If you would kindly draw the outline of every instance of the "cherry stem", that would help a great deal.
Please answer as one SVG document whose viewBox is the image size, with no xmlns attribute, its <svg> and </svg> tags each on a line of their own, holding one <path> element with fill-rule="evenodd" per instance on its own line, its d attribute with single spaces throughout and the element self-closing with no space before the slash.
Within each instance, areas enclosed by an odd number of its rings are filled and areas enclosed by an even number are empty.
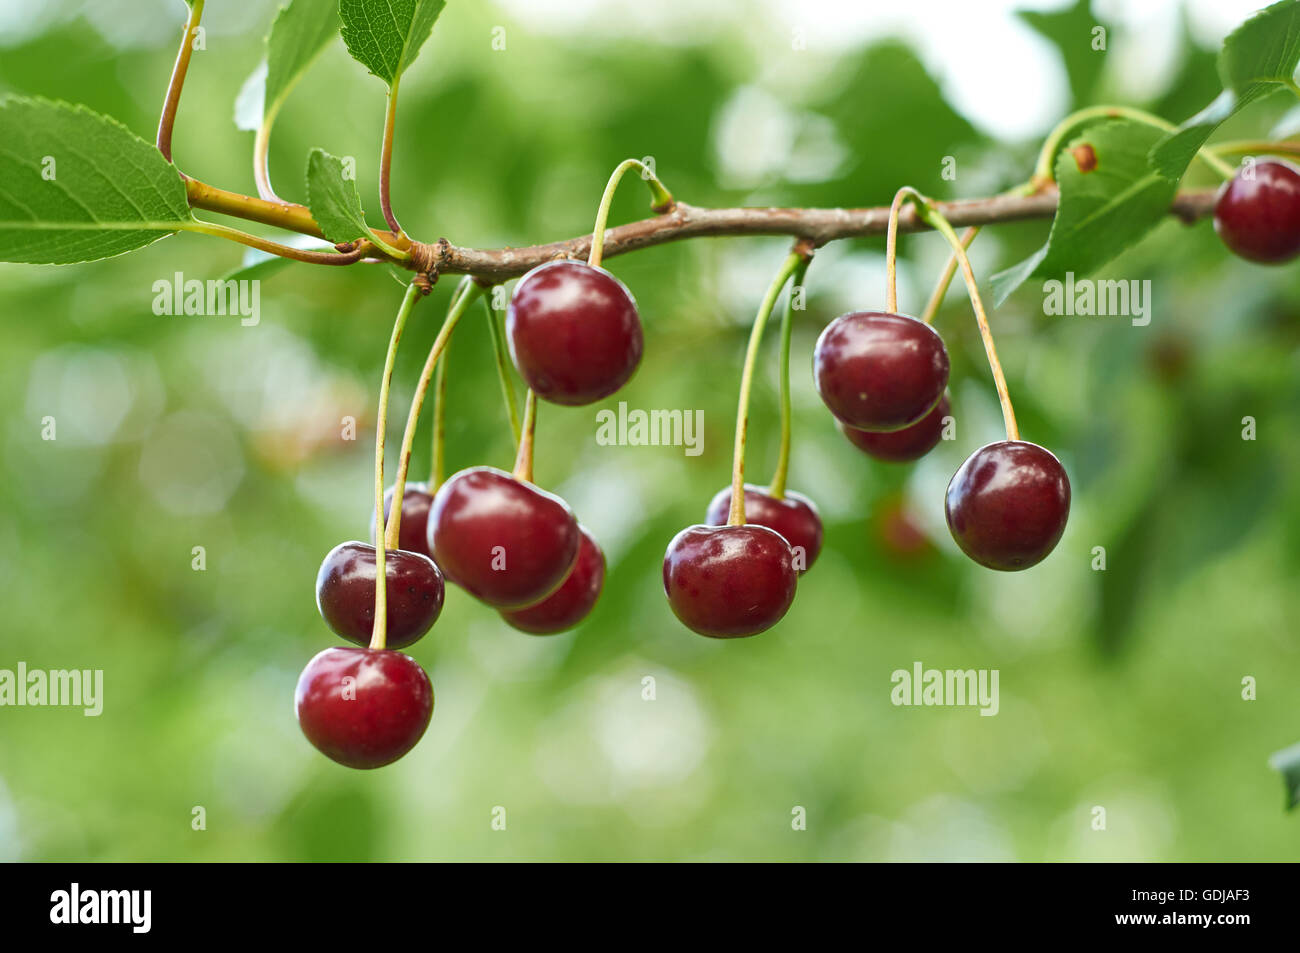
<svg viewBox="0 0 1300 953">
<path fill-rule="evenodd" d="M 1004 373 L 1000 363 L 974 273 L 962 242 L 948 221 L 931 201 L 923 198 L 918 208 L 919 215 L 948 241 L 960 265 L 984 345 L 1003 414 L 1007 440 L 1016 442 L 1020 439 L 1019 432 Z"/>
<path fill-rule="evenodd" d="M 493 307 L 490 294 L 485 294 L 483 299 L 488 319 L 488 325 L 492 339 L 497 369 L 507 414 L 517 449 L 521 438 L 521 429 L 517 409 L 517 399 L 512 379 L 509 372 L 509 361 L 504 334 L 496 318 L 496 312 Z"/>
<path fill-rule="evenodd" d="M 1131 107 L 1108 105 L 1099 105 L 1079 110 L 1063 119 L 1049 134 L 1042 145 L 1031 182 L 1038 188 L 1054 181 L 1054 164 L 1057 155 L 1069 137 L 1083 125 L 1097 120 L 1122 118 L 1142 122 L 1167 132 L 1175 131 L 1177 126 L 1151 113 Z M 1220 159 L 1209 148 L 1203 147 L 1196 153 L 1198 158 L 1225 180 L 1230 179 L 1235 175 L 1235 169 Z"/>
<path fill-rule="evenodd" d="M 408 287 L 397 314 L 388 348 L 380 390 L 376 429 L 375 468 L 375 489 L 376 527 L 384 525 L 383 509 L 385 438 L 391 381 L 398 347 L 408 318 L 422 290 L 417 282 L 412 282 Z M 386 647 L 386 556 L 387 542 L 379 537 L 376 548 L 375 612 L 370 648 L 382 650 Z M 394 496 L 394 513 L 401 513 L 401 496 Z"/>
<path fill-rule="evenodd" d="M 274 116 L 265 117 L 255 136 L 253 164 L 254 179 L 259 197 L 264 200 L 287 205 L 275 192 L 270 181 L 269 164 L 269 155 L 270 139 Z"/>
<path fill-rule="evenodd" d="M 792 435 L 792 414 L 789 364 L 792 329 L 796 298 L 801 291 L 811 259 L 805 256 L 800 262 L 792 274 L 790 290 L 782 320 L 779 363 L 780 387 L 781 437 L 777 464 L 768 492 L 774 499 L 785 499 Z"/>
<path fill-rule="evenodd" d="M 616 190 L 624 175 L 630 168 L 640 168 L 642 177 L 652 191 L 652 211 L 660 215 L 671 210 L 675 203 L 672 195 L 649 167 L 639 160 L 629 158 L 620 163 L 611 175 L 605 188 L 598 210 L 592 237 L 592 242 L 587 265 L 598 268 L 602 260 L 605 234 L 609 213 Z"/>
<path fill-rule="evenodd" d="M 516 480 L 532 483 L 533 479 L 533 458 L 537 401 L 535 392 L 530 388 L 526 395 L 523 425 L 513 475 Z"/>
<path fill-rule="evenodd" d="M 377 249 L 368 241 L 362 240 L 349 252 L 316 251 L 285 245 L 223 225 L 197 219 L 180 227 L 183 230 L 222 238 L 282 257 L 313 264 L 336 265 L 350 265 L 377 253 Z"/>
<path fill-rule="evenodd" d="M 404 234 L 392 210 L 391 199 L 391 168 L 396 119 L 396 112 L 400 79 L 400 75 L 394 78 L 389 88 L 381 152 L 379 179 L 381 211 L 388 226 L 397 237 Z"/>
<path fill-rule="evenodd" d="M 733 460 L 732 493 L 728 525 L 737 526 L 745 524 L 744 489 L 744 460 L 747 437 L 748 410 L 756 361 L 766 323 L 784 286 L 801 263 L 807 259 L 809 251 L 806 243 L 801 241 L 786 258 L 761 302 L 750 333 L 740 384 Z"/>
<path fill-rule="evenodd" d="M 172 161 L 172 135 L 182 90 L 193 51 L 193 40 L 203 14 L 204 0 L 193 0 L 186 23 L 181 43 L 167 89 L 156 137 L 156 146 L 165 159 Z"/>
<path fill-rule="evenodd" d="M 442 484 L 445 472 L 445 428 L 446 406 L 446 369 L 449 362 L 450 343 L 449 341 L 442 358 L 436 366 L 433 384 L 434 400 L 432 415 L 431 456 L 429 492 L 434 493 Z"/>
<path fill-rule="evenodd" d="M 896 272 L 897 238 L 899 219 L 902 202 L 906 199 L 910 199 L 919 206 L 924 201 L 924 197 L 910 186 L 904 186 L 897 191 L 890 207 L 887 229 L 886 252 L 886 311 L 892 314 L 897 314 L 897 279 Z"/>
<path fill-rule="evenodd" d="M 945 298 L 958 266 L 958 258 L 954 253 L 949 258 L 942 273 L 920 318 L 925 324 L 932 324 L 935 317 Z M 979 231 L 979 226 L 970 226 L 961 236 L 962 247 L 968 249 Z"/>
<path fill-rule="evenodd" d="M 449 344 L 451 336 L 460 320 L 481 289 L 473 280 L 467 277 L 462 282 L 453 298 L 442 326 L 431 347 L 417 384 L 405 427 L 394 488 L 393 503 L 385 531 L 385 547 L 398 549 L 402 507 L 411 454 L 419 418 L 426 395 L 435 370 Z"/>
</svg>

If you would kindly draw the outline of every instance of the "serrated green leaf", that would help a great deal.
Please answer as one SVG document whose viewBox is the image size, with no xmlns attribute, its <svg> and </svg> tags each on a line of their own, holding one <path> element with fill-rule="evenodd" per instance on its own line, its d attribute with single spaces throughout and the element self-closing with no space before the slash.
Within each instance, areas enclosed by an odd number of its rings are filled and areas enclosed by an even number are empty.
<svg viewBox="0 0 1300 953">
<path fill-rule="evenodd" d="M 114 120 L 82 107 L 47 100 L 12 97 L 0 101 L 0 260 L 30 263 L 69 263 L 110 257 L 145 246 L 193 222 L 184 186 L 177 170 L 154 147 Z"/>
<path fill-rule="evenodd" d="M 1196 154 L 1222 122 L 1250 103 L 1284 85 L 1290 85 L 1300 60 L 1300 0 L 1281 0 L 1247 20 L 1226 38 L 1218 58 L 1218 71 L 1225 90 L 1212 103 L 1158 142 L 1151 152 L 1151 163 L 1161 174 L 1179 180 Z"/>
<path fill-rule="evenodd" d="M 310 153 L 307 172 L 308 206 L 313 216 L 330 242 L 341 243 L 370 236 L 354 179 L 348 176 L 342 160 L 317 148 Z"/>
<path fill-rule="evenodd" d="M 1143 122 L 1121 118 L 1094 125 L 1057 156 L 1055 175 L 1060 191 L 1059 203 L 1046 246 L 1028 260 L 992 276 L 995 301 L 999 304 L 1028 277 L 1057 278 L 1069 270 L 1080 274 L 1091 273 L 1141 238 L 1166 215 L 1177 190 L 1177 182 L 1160 175 L 1146 160 L 1161 131 Z M 1094 158 L 1089 171 L 1082 167 L 1075 151 L 1090 148 Z"/>
<path fill-rule="evenodd" d="M 340 0 L 339 12 L 342 23 L 341 33 L 351 55 L 391 86 L 414 60 L 423 44 L 428 38 L 435 22 L 445 6 L 445 0 Z"/>
<path fill-rule="evenodd" d="M 236 102 L 236 123 L 241 129 L 256 130 L 265 122 L 273 122 L 280 108 L 300 79 L 321 54 L 339 30 L 337 0 L 291 0 L 278 11 L 266 40 L 267 56 L 242 87 Z"/>
<path fill-rule="evenodd" d="M 1300 804 L 1300 743 L 1274 753 L 1269 760 L 1269 764 L 1282 775 L 1286 791 L 1286 808 L 1290 810 Z"/>
</svg>

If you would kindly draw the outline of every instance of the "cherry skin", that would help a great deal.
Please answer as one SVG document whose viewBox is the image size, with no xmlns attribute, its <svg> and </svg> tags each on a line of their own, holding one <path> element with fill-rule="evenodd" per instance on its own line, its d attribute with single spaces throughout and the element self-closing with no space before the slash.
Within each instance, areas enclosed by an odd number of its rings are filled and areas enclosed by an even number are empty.
<svg viewBox="0 0 1300 953">
<path fill-rule="evenodd" d="M 542 399 L 559 404 L 575 406 L 593 403 L 615 393 L 631 378 L 641 359 L 643 347 L 642 329 L 634 299 L 626 287 L 609 272 L 574 261 L 556 261 L 540 265 L 521 277 L 508 306 L 506 326 L 512 359 L 524 380 Z"/>
<path fill-rule="evenodd" d="M 427 525 L 429 549 L 447 577 L 484 602 L 499 609 L 516 609 L 537 604 L 555 592 L 568 576 L 580 552 L 581 532 L 571 510 L 563 500 L 494 467 L 475 467 L 458 472 L 445 482 L 434 498 Z"/>
<path fill-rule="evenodd" d="M 796 559 L 797 572 L 801 574 L 809 569 L 822 549 L 824 531 L 818 510 L 811 499 L 794 491 L 787 491 L 783 499 L 777 499 L 760 487 L 745 484 L 745 522 L 766 527 L 781 535 L 790 546 Z M 711 501 L 706 512 L 706 524 L 713 526 L 724 526 L 728 521 L 732 495 L 731 486 L 718 491 Z"/>
<path fill-rule="evenodd" d="M 948 485 L 945 508 L 948 526 L 959 547 L 972 559 L 988 568 L 1007 571 L 1020 570 L 1037 564 L 1051 552 L 1063 534 L 1069 514 L 1071 492 L 1068 477 L 1058 459 L 1045 448 L 1025 441 L 1000 441 L 976 450 L 958 470 Z"/>
<path fill-rule="evenodd" d="M 882 312 L 854 312 L 838 317 L 822 331 L 814 350 L 814 376 L 819 393 L 834 416 L 843 423 L 860 430 L 895 431 L 914 424 L 927 415 L 942 398 L 948 380 L 949 358 L 942 340 L 933 327 L 911 317 Z"/>
<path fill-rule="evenodd" d="M 938 444 L 942 437 L 945 419 L 951 412 L 949 397 L 945 394 L 931 411 L 919 421 L 900 430 L 888 432 L 874 432 L 855 429 L 837 421 L 839 427 L 852 444 L 874 458 L 888 462 L 911 462 L 923 457 Z"/>
<path fill-rule="evenodd" d="M 587 529 L 579 524 L 581 539 L 577 562 L 559 589 L 538 604 L 520 609 L 502 611 L 501 616 L 514 628 L 536 635 L 549 635 L 571 629 L 587 617 L 597 601 L 602 589 L 606 567 L 604 554 L 597 542 Z"/>
<path fill-rule="evenodd" d="M 750 637 L 766 630 L 781 620 L 794 600 L 797 578 L 790 546 L 784 537 L 763 525 L 747 524 L 740 526 L 691 526 L 678 533 L 667 547 L 663 567 L 664 588 L 673 612 L 684 625 L 701 635 L 716 638 Z"/>
<path fill-rule="evenodd" d="M 338 545 L 327 554 L 321 565 L 316 582 L 317 606 L 323 618 L 336 633 L 351 642 L 364 646 L 370 643 L 374 622 L 377 549 L 372 545 L 355 541 Z M 435 623 L 443 606 L 445 591 L 443 576 L 432 560 L 425 555 L 401 550 L 386 550 L 386 641 L 391 648 L 406 647 L 419 640 Z"/>
<path fill-rule="evenodd" d="M 1300 254 L 1300 168 L 1284 160 L 1266 159 L 1241 168 L 1235 177 L 1221 188 L 1215 207 L 1214 223 L 1216 231 L 1227 247 L 1240 257 L 1256 262 L 1270 264 L 1285 262 Z"/>
<path fill-rule="evenodd" d="M 302 671 L 295 692 L 295 710 L 303 734 L 318 750 L 342 765 L 359 769 L 378 768 L 398 760 L 417 744 L 429 724 L 434 705 L 433 689 L 425 671 L 413 658 L 398 651 L 335 647 L 319 652 Z"/>
<path fill-rule="evenodd" d="M 405 487 L 399 530 L 398 548 L 405 551 L 419 553 L 429 557 L 426 529 L 429 509 L 433 498 L 425 482 L 408 482 Z M 384 517 L 387 522 L 390 516 L 395 486 L 389 486 L 384 497 Z M 375 539 L 375 518 L 372 505 L 370 520 L 370 534 L 372 543 Z"/>
</svg>

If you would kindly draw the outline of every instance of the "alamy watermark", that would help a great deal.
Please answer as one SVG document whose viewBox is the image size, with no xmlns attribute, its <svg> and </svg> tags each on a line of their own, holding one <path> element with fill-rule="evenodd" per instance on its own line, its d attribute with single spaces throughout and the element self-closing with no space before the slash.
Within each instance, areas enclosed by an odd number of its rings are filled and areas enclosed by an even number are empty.
<svg viewBox="0 0 1300 953">
<path fill-rule="evenodd" d="M 920 661 L 915 661 L 912 670 L 898 669 L 890 676 L 894 687 L 891 692 L 891 702 L 896 706 L 980 707 L 980 716 L 995 716 L 999 710 L 999 670 L 949 670 L 925 669 Z"/>
<path fill-rule="evenodd" d="M 1051 316 L 1115 316 L 1130 317 L 1132 326 L 1147 326 L 1151 319 L 1151 280 L 1124 279 L 1076 280 L 1074 272 L 1067 272 L 1064 282 L 1054 279 L 1044 282 L 1044 314 Z"/>
<path fill-rule="evenodd" d="M 596 413 L 597 430 L 596 443 L 602 446 L 682 446 L 686 456 L 699 456 L 703 449 L 703 410 L 629 410 L 626 401 L 619 401 L 618 410 L 603 409 Z"/>
<path fill-rule="evenodd" d="M 176 272 L 171 279 L 158 279 L 151 285 L 154 295 L 152 310 L 155 315 L 239 315 L 243 326 L 256 326 L 260 321 L 260 279 L 210 279 L 206 281 L 198 279 L 185 279 L 183 272 Z"/>
<path fill-rule="evenodd" d="M 103 670 L 54 670 L 28 669 L 26 662 L 19 661 L 16 670 L 0 669 L 0 706 L 69 707 L 82 707 L 86 716 L 93 717 L 100 715 L 103 709 Z"/>
</svg>

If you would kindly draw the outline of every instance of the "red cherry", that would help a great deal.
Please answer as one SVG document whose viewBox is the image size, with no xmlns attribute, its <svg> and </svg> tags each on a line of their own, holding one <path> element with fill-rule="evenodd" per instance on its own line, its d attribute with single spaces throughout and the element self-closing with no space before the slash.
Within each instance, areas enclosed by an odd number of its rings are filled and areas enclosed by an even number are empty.
<svg viewBox="0 0 1300 953">
<path fill-rule="evenodd" d="M 320 652 L 306 665 L 298 681 L 295 696 L 296 715 L 303 733 L 316 748 L 336 762 L 352 768 L 372 769 L 394 762 L 411 750 L 423 735 L 429 723 L 434 705 L 432 686 L 423 668 L 410 657 L 398 651 L 335 647 Z"/>
<path fill-rule="evenodd" d="M 747 523 L 764 526 L 784 537 L 791 548 L 800 574 L 807 571 L 819 555 L 823 542 L 823 526 L 817 508 L 811 499 L 794 491 L 787 491 L 783 499 L 777 499 L 760 487 L 745 484 L 745 518 Z M 719 490 L 710 502 L 706 514 L 706 524 L 721 527 L 728 522 L 731 500 L 731 486 Z"/>
<path fill-rule="evenodd" d="M 569 406 L 589 404 L 615 393 L 631 378 L 641 360 L 643 345 L 642 330 L 634 299 L 626 287 L 609 272 L 574 261 L 555 261 L 536 267 L 523 276 L 517 284 L 508 306 L 506 327 L 512 359 L 524 380 L 542 399 Z"/>
<path fill-rule="evenodd" d="M 401 515 L 398 545 L 399 549 L 428 556 L 426 532 L 428 514 L 433 498 L 425 482 L 408 482 L 405 487 Z M 384 520 L 389 520 L 395 486 L 389 486 L 384 497 Z M 375 520 L 372 501 L 370 520 L 370 537 L 372 542 L 376 541 Z"/>
<path fill-rule="evenodd" d="M 588 530 L 579 524 L 581 539 L 578 557 L 573 569 L 558 590 L 538 604 L 520 609 L 501 612 L 502 617 L 513 627 L 532 634 L 542 635 L 559 633 L 577 626 L 592 610 L 602 590 L 606 566 L 603 551 Z"/>
<path fill-rule="evenodd" d="M 857 430 L 837 421 L 838 426 L 851 443 L 872 457 L 887 462 L 910 462 L 921 458 L 937 445 L 942 437 L 945 419 L 951 412 L 948 396 L 945 394 L 931 411 L 919 421 L 903 429 L 889 432 L 876 432 Z"/>
<path fill-rule="evenodd" d="M 1285 262 L 1300 254 L 1300 167 L 1279 159 L 1266 159 L 1242 166 L 1233 179 L 1221 187 L 1215 208 L 1214 223 L 1216 231 L 1227 247 L 1239 256 L 1255 262 L 1271 264 Z"/>
<path fill-rule="evenodd" d="M 316 579 L 317 604 L 322 617 L 337 634 L 358 645 L 368 645 L 373 630 L 377 552 L 374 546 L 358 541 L 338 545 L 325 556 Z M 444 580 L 439 568 L 426 555 L 398 550 L 386 550 L 386 642 L 390 648 L 403 648 L 419 640 L 432 626 L 439 616 L 444 600 Z"/>
<path fill-rule="evenodd" d="M 943 396 L 949 373 L 949 358 L 942 340 L 932 327 L 914 318 L 883 312 L 855 312 L 839 316 L 822 331 L 814 350 L 814 375 L 818 390 L 833 415 L 847 425 L 861 430 L 892 431 L 912 425 L 927 415 Z"/>
<path fill-rule="evenodd" d="M 578 556 L 582 536 L 572 512 L 563 500 L 492 466 L 461 470 L 445 482 L 435 496 L 427 526 L 429 548 L 447 577 L 481 600 L 499 609 L 515 609 L 535 605 L 555 592 L 568 576 Z"/>
<path fill-rule="evenodd" d="M 789 545 L 783 537 L 769 528 L 748 523 L 742 526 L 690 526 L 677 534 L 667 548 L 663 568 L 664 586 L 671 608 L 680 621 L 698 634 L 721 639 L 756 635 L 782 620 L 794 598 L 797 578 Z"/>
<path fill-rule="evenodd" d="M 1008 571 L 1025 569 L 1038 563 L 1050 553 L 1063 534 L 1068 517 L 1071 493 L 1068 477 L 1058 459 L 1043 447 L 1025 441 L 1002 441 L 980 448 L 963 463 L 948 485 L 945 508 L 948 525 L 957 544 L 970 558 L 989 568 Z"/>
</svg>

